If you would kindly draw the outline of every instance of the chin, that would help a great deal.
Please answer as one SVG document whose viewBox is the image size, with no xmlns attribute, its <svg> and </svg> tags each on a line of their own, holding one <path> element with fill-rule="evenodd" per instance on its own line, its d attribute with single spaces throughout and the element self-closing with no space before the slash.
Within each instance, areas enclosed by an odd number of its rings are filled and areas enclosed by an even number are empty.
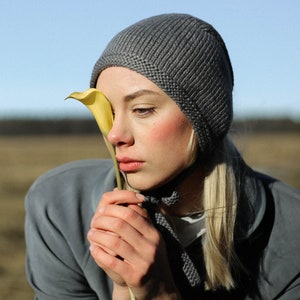
<svg viewBox="0 0 300 300">
<path fill-rule="evenodd" d="M 127 183 L 132 189 L 143 192 L 143 191 L 147 191 L 157 189 L 161 187 L 169 181 L 170 180 L 159 180 L 155 181 L 153 177 L 150 179 L 148 181 L 146 176 L 139 177 L 141 176 L 134 176 L 134 174 L 127 174 L 126 179 L 127 177 Z"/>
<path fill-rule="evenodd" d="M 156 188 L 159 186 L 152 185 L 142 184 L 138 184 L 132 183 L 129 181 L 127 181 L 127 183 L 129 186 L 131 188 L 137 191 L 143 192 L 144 191 L 148 191 Z"/>
</svg>

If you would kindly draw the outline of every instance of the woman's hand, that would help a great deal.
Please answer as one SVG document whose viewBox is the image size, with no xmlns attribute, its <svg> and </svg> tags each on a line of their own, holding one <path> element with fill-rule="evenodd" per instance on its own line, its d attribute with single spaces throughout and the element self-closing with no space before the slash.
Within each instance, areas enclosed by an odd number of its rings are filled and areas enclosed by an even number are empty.
<svg viewBox="0 0 300 300">
<path fill-rule="evenodd" d="M 91 228 L 88 234 L 88 239 L 91 245 L 91 254 L 97 263 L 108 275 L 114 281 L 114 295 L 125 295 L 129 298 L 128 286 L 130 288 L 137 299 L 153 299 L 157 298 L 162 299 L 179 299 L 169 266 L 164 242 L 160 234 L 152 224 L 146 210 L 139 206 L 143 201 L 144 197 L 131 191 L 121 190 L 105 193 L 102 198 L 91 222 Z"/>
</svg>

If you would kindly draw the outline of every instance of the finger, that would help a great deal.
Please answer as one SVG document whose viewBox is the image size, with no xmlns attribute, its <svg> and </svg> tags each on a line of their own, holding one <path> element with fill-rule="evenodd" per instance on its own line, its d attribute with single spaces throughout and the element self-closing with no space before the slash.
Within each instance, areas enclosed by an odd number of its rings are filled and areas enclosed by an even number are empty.
<svg viewBox="0 0 300 300">
<path fill-rule="evenodd" d="M 142 235 L 148 235 L 150 228 L 154 228 L 146 210 L 136 205 L 131 205 L 127 207 L 116 205 L 106 205 L 99 208 L 91 221 L 91 228 L 95 228 L 99 229 L 112 231 L 119 235 L 123 236 L 124 232 L 121 231 L 125 228 L 125 223 L 131 226 L 138 232 Z M 110 219 L 104 220 L 103 217 L 111 217 L 115 219 Z M 111 223 L 105 223 L 109 221 Z"/>
<path fill-rule="evenodd" d="M 117 257 L 109 254 L 100 247 L 96 245 L 91 245 L 90 248 L 90 252 L 92 256 L 96 262 L 98 266 L 102 268 L 105 272 L 109 273 L 112 278 L 123 274 L 127 274 L 129 270 L 130 266 L 125 262 Z"/>
<path fill-rule="evenodd" d="M 129 252 L 131 256 L 135 255 L 135 250 L 133 246 L 129 244 L 120 237 L 116 235 L 112 235 L 107 232 L 95 230 L 90 230 L 88 234 L 88 238 L 91 245 L 95 245 L 100 247 L 106 252 L 111 255 L 118 257 L 122 257 L 127 256 Z"/>
<path fill-rule="evenodd" d="M 100 245 L 97 241 L 99 240 L 94 238 L 96 237 L 95 234 L 97 232 L 101 232 L 101 230 L 90 229 L 87 235 L 87 238 L 90 244 L 92 245 L 101 246 L 102 249 L 109 254 L 113 256 L 117 256 L 118 254 L 114 251 L 113 250 L 106 247 L 102 244 Z M 111 236 L 113 235 L 117 236 L 114 233 L 107 231 L 105 233 Z"/>
<path fill-rule="evenodd" d="M 145 218 L 150 220 L 150 218 L 146 209 L 144 208 L 139 204 L 135 205 L 129 204 L 127 207 L 135 211 L 139 214 Z"/>
<path fill-rule="evenodd" d="M 89 232 L 89 240 L 94 243 L 101 244 L 101 238 L 103 233 L 105 233 L 111 238 L 115 237 L 123 239 L 132 244 L 138 243 L 142 235 L 139 231 L 124 220 L 123 219 L 109 216 L 102 216 L 93 220 L 91 228 Z"/>
<path fill-rule="evenodd" d="M 132 264 L 140 262 L 144 257 L 148 257 L 149 253 L 155 252 L 155 248 L 157 244 L 147 237 L 141 235 L 141 233 L 134 228 L 124 220 L 112 217 L 103 216 L 97 220 L 98 224 L 101 228 L 101 230 L 93 229 L 89 231 L 88 240 L 93 244 L 99 245 L 110 251 L 106 251 L 112 254 L 118 255 L 126 260 L 131 262 Z M 111 231 L 115 233 L 115 236 L 107 232 Z"/>
<path fill-rule="evenodd" d="M 136 193 L 132 191 L 122 190 L 115 190 L 113 191 L 104 193 L 98 206 L 99 207 L 103 205 L 114 204 L 136 204 L 141 203 L 144 201 L 145 197 L 141 194 Z"/>
<path fill-rule="evenodd" d="M 149 254 L 153 254 L 160 243 L 161 238 L 159 233 L 152 224 L 151 222 L 143 217 L 138 213 L 130 208 L 126 207 L 121 207 L 113 205 L 109 205 L 104 207 L 103 208 L 103 215 L 94 218 L 90 226 L 96 230 L 100 229 L 101 232 L 106 231 L 111 231 L 132 247 L 130 250 L 135 249 L 135 252 L 141 256 L 148 256 Z M 119 255 L 132 261 L 132 253 L 117 252 L 116 247 L 120 245 L 111 245 L 103 244 L 101 240 L 102 236 L 100 234 L 94 236 L 93 241 L 95 243 L 103 245 L 118 253 Z"/>
<path fill-rule="evenodd" d="M 138 267 L 143 269 L 145 265 L 147 270 L 147 265 L 151 264 L 154 260 L 153 256 L 148 256 L 144 257 L 147 251 L 143 251 L 142 255 L 136 251 L 135 247 L 129 244 L 124 240 L 119 237 L 110 235 L 105 232 L 101 231 L 95 231 L 90 239 L 96 240 L 96 243 L 91 243 L 91 247 L 96 247 L 99 251 L 101 257 L 93 255 L 95 259 L 101 260 L 101 263 L 103 263 L 103 257 L 104 253 L 114 257 L 125 262 L 133 271 Z M 107 262 L 107 267 L 112 268 L 111 264 Z M 112 270 L 116 272 L 121 272 L 117 268 Z M 128 273 L 121 275 L 127 277 Z M 110 257 L 110 261 L 113 261 Z"/>
</svg>

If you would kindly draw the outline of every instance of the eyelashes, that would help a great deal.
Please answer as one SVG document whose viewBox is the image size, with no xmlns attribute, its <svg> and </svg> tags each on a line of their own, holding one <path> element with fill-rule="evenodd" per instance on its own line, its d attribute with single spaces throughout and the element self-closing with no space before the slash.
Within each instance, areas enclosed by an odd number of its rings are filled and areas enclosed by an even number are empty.
<svg viewBox="0 0 300 300">
<path fill-rule="evenodd" d="M 131 114 L 135 116 L 135 117 L 144 118 L 145 118 L 154 114 L 155 114 L 156 110 L 156 108 L 154 107 L 136 107 L 131 109 Z M 112 110 L 113 119 L 115 119 L 115 112 L 116 111 Z"/>
<path fill-rule="evenodd" d="M 148 107 L 146 108 L 143 107 L 139 108 L 134 108 L 133 111 L 134 114 L 139 117 L 146 117 L 151 115 L 155 113 L 155 108 L 153 107 Z"/>
</svg>

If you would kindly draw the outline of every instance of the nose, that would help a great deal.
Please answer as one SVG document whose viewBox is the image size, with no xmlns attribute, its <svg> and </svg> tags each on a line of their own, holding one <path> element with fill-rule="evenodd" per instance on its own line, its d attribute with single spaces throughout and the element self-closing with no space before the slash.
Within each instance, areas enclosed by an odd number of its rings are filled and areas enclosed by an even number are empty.
<svg viewBox="0 0 300 300">
<path fill-rule="evenodd" d="M 125 118 L 117 117 L 115 116 L 112 129 L 110 131 L 108 135 L 108 139 L 110 143 L 116 147 L 120 147 L 121 146 L 126 145 L 128 146 L 133 144 L 134 143 L 134 139 L 128 124 L 124 119 Z"/>
</svg>

